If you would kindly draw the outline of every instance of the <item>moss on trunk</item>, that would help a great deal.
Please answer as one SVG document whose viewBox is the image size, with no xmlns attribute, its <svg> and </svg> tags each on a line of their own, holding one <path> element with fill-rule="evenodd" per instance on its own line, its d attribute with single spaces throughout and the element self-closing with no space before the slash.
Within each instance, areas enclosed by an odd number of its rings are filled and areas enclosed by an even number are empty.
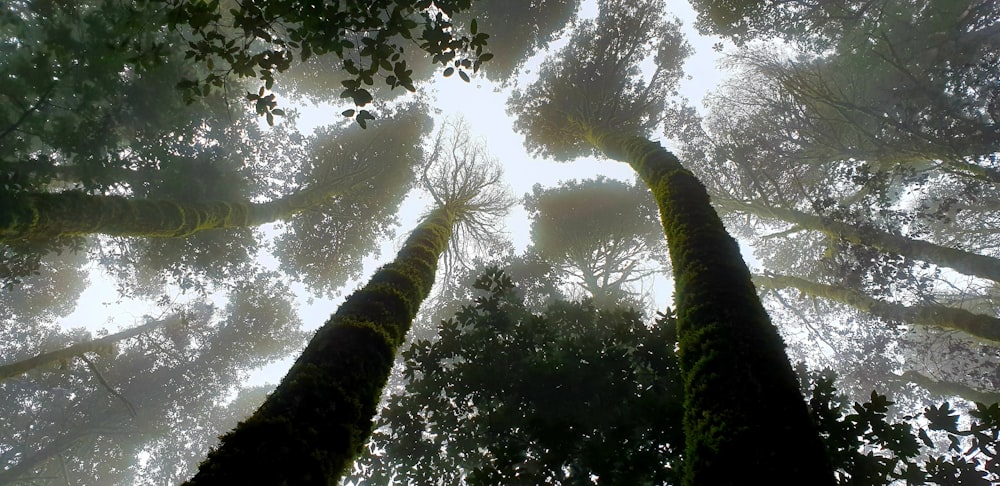
<svg viewBox="0 0 1000 486">
<path fill-rule="evenodd" d="M 76 191 L 67 191 L 55 193 L 21 193 L 0 198 L 0 242 L 28 241 L 89 234 L 159 238 L 186 237 L 203 230 L 251 227 L 285 218 L 297 212 L 319 205 L 336 195 L 346 193 L 355 185 L 353 178 L 365 170 L 359 170 L 334 180 L 303 189 L 278 199 L 263 203 L 255 203 L 248 201 L 215 201 L 193 202 L 128 198 L 119 196 L 91 195 Z"/>
<path fill-rule="evenodd" d="M 433 283 L 439 257 L 446 248 L 455 222 L 455 214 L 446 207 L 432 212 L 412 233 L 394 260 L 377 271 L 365 287 L 351 295 L 316 334 L 278 387 L 255 413 L 222 438 L 219 448 L 211 452 L 189 485 L 218 484 L 333 485 L 347 472 L 371 433 L 372 421 L 381 392 L 388 378 L 398 347 L 402 344 L 421 303 L 427 296 Z"/>
<path fill-rule="evenodd" d="M 821 485 L 834 483 L 831 465 L 786 356 L 784 342 L 761 305 L 736 242 L 729 236 L 710 203 L 705 187 L 663 147 L 646 139 L 606 130 L 590 129 L 586 138 L 610 158 L 629 163 L 651 189 L 659 206 L 675 276 L 680 360 L 686 391 L 684 424 L 687 436 L 684 485 L 769 484 Z"/>
</svg>

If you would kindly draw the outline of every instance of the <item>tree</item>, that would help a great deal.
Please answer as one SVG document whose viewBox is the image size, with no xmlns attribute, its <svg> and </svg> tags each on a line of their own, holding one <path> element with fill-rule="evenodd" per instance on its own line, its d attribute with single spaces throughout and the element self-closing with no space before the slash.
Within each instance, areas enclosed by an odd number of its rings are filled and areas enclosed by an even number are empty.
<svg viewBox="0 0 1000 486">
<path fill-rule="evenodd" d="M 910 238 L 875 228 L 841 222 L 825 217 L 791 209 L 771 206 L 757 202 L 749 202 L 719 197 L 713 200 L 723 210 L 747 213 L 766 218 L 776 218 L 791 224 L 797 229 L 819 231 L 836 238 L 852 243 L 865 245 L 883 251 L 898 254 L 942 266 L 950 267 L 960 272 L 1000 282 L 1000 259 L 935 244 L 922 240 Z"/>
<path fill-rule="evenodd" d="M 335 196 L 346 193 L 359 183 L 358 177 L 365 169 L 360 168 L 351 173 L 337 176 L 311 187 L 270 202 L 234 201 L 194 202 L 162 200 L 136 200 L 118 196 L 89 195 L 81 192 L 67 191 L 56 193 L 21 193 L 6 199 L 2 216 L 2 241 L 45 239 L 96 233 L 119 236 L 174 238 L 185 237 L 201 231 L 255 226 L 274 221 L 317 205 Z"/>
<path fill-rule="evenodd" d="M 479 31 L 489 33 L 489 62 L 483 65 L 482 72 L 487 79 L 499 82 L 508 82 L 520 69 L 527 58 L 547 47 L 551 41 L 555 39 L 575 15 L 579 8 L 580 0 L 541 0 L 513 8 L 510 3 L 502 0 L 476 0 L 466 14 L 457 16 L 456 23 L 461 26 L 471 25 L 471 19 L 476 20 Z"/>
<path fill-rule="evenodd" d="M 673 348 L 675 325 L 667 315 L 649 324 L 636 311 L 614 306 L 599 308 L 588 302 L 554 301 L 540 311 L 531 311 L 506 273 L 495 268 L 485 270 L 473 285 L 478 296 L 440 324 L 436 341 L 420 340 L 403 352 L 405 388 L 391 397 L 369 447 L 377 453 L 360 464 L 365 475 L 358 480 L 384 484 L 589 484 L 597 477 L 602 484 L 659 484 L 678 476 L 683 437 L 681 426 L 682 387 Z"/>
<path fill-rule="evenodd" d="M 99 338 L 76 343 L 61 349 L 40 354 L 30 358 L 13 363 L 0 365 L 0 380 L 19 375 L 40 367 L 57 362 L 67 362 L 77 357 L 86 358 L 86 353 L 111 354 L 116 343 L 142 334 L 151 330 L 162 324 L 162 322 L 151 321 L 143 325 L 121 331 L 117 333 Z"/>
<path fill-rule="evenodd" d="M 225 308 L 217 309 L 203 301 L 171 310 L 164 318 L 147 320 L 160 325 L 101 354 L 66 362 L 65 368 L 41 368 L 0 382 L 0 425 L 8 432 L 0 458 L 0 484 L 35 481 L 49 477 L 90 484 L 140 484 L 140 473 L 145 484 L 177 483 L 187 476 L 218 434 L 234 425 L 237 417 L 226 411 L 229 404 L 222 398 L 236 393 L 249 372 L 300 347 L 305 339 L 288 290 L 274 274 L 258 273 L 249 281 L 235 284 Z M 50 329 L 40 332 L 35 326 L 19 323 L 22 334 L 14 351 L 3 350 L 3 361 L 11 361 L 87 338 L 85 332 Z M 139 458 L 148 453 L 150 460 L 144 464 Z M 7 321 L 1 328 L 11 329 Z"/>
<path fill-rule="evenodd" d="M 468 225 L 474 232 L 509 206 L 501 190 L 495 187 L 499 179 L 498 168 L 476 157 L 456 158 L 441 161 L 426 179 L 437 205 L 410 234 L 394 260 L 378 270 L 364 287 L 348 297 L 333 316 L 317 332 L 277 388 L 255 413 L 222 438 L 219 447 L 210 453 L 197 474 L 187 484 L 214 484 L 218 482 L 261 482 L 277 484 L 327 484 L 339 480 L 346 472 L 370 435 L 377 402 L 390 373 L 398 348 L 402 345 L 421 303 L 430 293 L 440 256 L 444 252 L 457 225 Z M 452 154 L 462 153 L 461 147 L 456 147 Z M 451 140 L 461 141 L 460 134 Z"/>
<path fill-rule="evenodd" d="M 680 61 L 690 50 L 681 39 L 676 25 L 664 22 L 660 16 L 664 6 L 659 2 L 604 3 L 597 21 L 582 24 L 557 60 L 542 69 L 539 80 L 511 99 L 510 106 L 532 152 L 561 160 L 596 152 L 631 165 L 651 190 L 658 204 L 674 270 L 680 361 L 685 384 L 685 429 L 687 439 L 684 484 L 730 484 L 738 481 L 728 473 L 734 468 L 766 482 L 780 481 L 832 485 L 830 465 L 785 354 L 783 342 L 760 303 L 735 241 L 728 235 L 710 203 L 704 186 L 671 154 L 647 138 L 645 132 L 660 122 L 666 97 L 681 75 Z M 651 54 L 658 66 L 648 83 L 639 77 L 639 62 Z M 798 444 L 793 452 L 786 447 L 790 443 Z M 745 475 L 738 482 L 754 481 Z"/>
<path fill-rule="evenodd" d="M 890 322 L 900 322 L 958 330 L 978 338 L 994 341 L 1000 341 L 1000 321 L 997 317 L 973 313 L 964 309 L 935 304 L 920 304 L 909 306 L 901 304 L 886 302 L 873 298 L 858 290 L 839 285 L 833 285 L 815 282 L 788 275 L 767 274 L 754 276 L 754 281 L 760 286 L 772 289 L 793 288 L 805 294 L 846 304 Z"/>
<path fill-rule="evenodd" d="M 632 286 L 657 272 L 654 262 L 659 262 L 661 267 L 666 264 L 667 258 L 662 229 L 657 220 L 657 210 L 646 188 L 640 185 L 631 185 L 599 177 L 592 180 L 566 182 L 557 188 L 543 189 L 537 184 L 525 199 L 525 207 L 532 219 L 532 251 L 550 262 L 565 275 L 570 276 L 591 296 L 599 307 L 623 302 L 629 299 L 637 301 L 637 290 Z"/>
</svg>

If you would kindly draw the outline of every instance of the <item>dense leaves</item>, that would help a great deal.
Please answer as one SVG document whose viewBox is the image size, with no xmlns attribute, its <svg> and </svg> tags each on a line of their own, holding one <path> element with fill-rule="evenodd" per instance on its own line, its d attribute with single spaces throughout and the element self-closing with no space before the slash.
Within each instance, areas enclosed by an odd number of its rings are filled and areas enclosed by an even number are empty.
<svg viewBox="0 0 1000 486">
<path fill-rule="evenodd" d="M 529 152 L 562 161 L 593 154 L 597 151 L 586 139 L 588 129 L 596 126 L 641 136 L 667 119 L 686 111 L 681 105 L 667 100 L 675 91 L 682 73 L 682 62 L 692 52 L 679 30 L 679 22 L 664 19 L 664 6 L 660 0 L 623 1 L 615 0 L 601 3 L 601 15 L 595 20 L 584 21 L 572 33 L 569 45 L 560 50 L 539 72 L 539 79 L 526 88 L 514 92 L 508 102 L 508 109 L 515 118 L 515 129 L 526 134 Z M 656 67 L 648 79 L 641 70 L 642 63 L 651 58 Z"/>
<path fill-rule="evenodd" d="M 1000 452 L 1000 409 L 997 404 L 976 403 L 959 422 L 960 414 L 947 402 L 926 407 L 923 413 L 904 417 L 899 421 L 890 418 L 890 407 L 894 404 L 885 396 L 873 390 L 868 401 L 847 406 L 834 388 L 832 374 L 808 373 L 808 382 L 811 389 L 810 407 L 823 432 L 825 442 L 837 471 L 839 485 L 884 485 L 900 481 L 906 484 L 934 484 L 991 485 L 1000 479 L 1000 462 L 997 457 Z"/>
<path fill-rule="evenodd" d="M 461 35 L 453 29 L 452 16 L 471 7 L 471 0 L 380 0 L 372 2 L 301 2 L 289 0 L 252 1 L 238 3 L 235 8 L 228 8 L 216 0 L 201 2 L 178 0 L 157 0 L 166 4 L 169 26 L 188 34 L 186 55 L 208 68 L 208 74 L 179 82 L 178 86 L 185 89 L 190 100 L 225 86 L 227 76 L 258 78 L 265 84 L 255 93 L 247 93 L 248 100 L 253 101 L 258 114 L 266 117 L 269 124 L 284 113 L 277 106 L 274 94 L 266 94 L 274 85 L 276 74 L 287 70 L 293 62 L 304 62 L 314 55 L 332 54 L 341 60 L 341 69 L 353 77 L 342 81 L 341 98 L 350 98 L 355 105 L 364 106 L 374 100 L 369 88 L 381 77 L 385 85 L 415 91 L 413 73 L 404 56 L 406 43 L 414 42 L 437 63 L 457 71 L 468 81 L 467 71 L 474 72 L 491 56 L 483 51 L 489 35 L 483 31 Z M 359 110 L 355 118 L 363 128 L 371 115 L 368 110 Z"/>
<path fill-rule="evenodd" d="M 574 281 L 593 298 L 598 306 L 629 301 L 640 302 L 640 282 L 661 271 L 667 263 L 666 246 L 658 218 L 659 214 L 647 188 L 639 184 L 628 184 L 599 177 L 595 179 L 580 181 L 568 181 L 555 188 L 543 189 L 539 184 L 525 198 L 525 207 L 532 219 L 532 251 L 553 264 L 562 273 L 564 282 Z"/>
<path fill-rule="evenodd" d="M 380 484 L 513 484 L 589 484 L 598 478 L 602 484 L 659 484 L 677 476 L 677 455 L 684 442 L 680 425 L 681 385 L 673 349 L 675 326 L 669 315 L 647 324 L 639 313 L 625 308 L 596 308 L 592 303 L 554 302 L 541 311 L 530 311 L 508 276 L 495 268 L 481 275 L 473 285 L 481 294 L 438 327 L 438 339 L 416 341 L 404 354 L 405 391 L 390 398 L 370 447 L 379 455 L 361 464 L 367 479 Z"/>
</svg>

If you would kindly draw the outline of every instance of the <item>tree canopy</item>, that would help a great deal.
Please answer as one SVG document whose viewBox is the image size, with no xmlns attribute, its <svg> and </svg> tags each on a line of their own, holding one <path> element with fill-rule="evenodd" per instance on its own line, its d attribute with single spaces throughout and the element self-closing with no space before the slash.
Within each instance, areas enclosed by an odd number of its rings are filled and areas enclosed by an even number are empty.
<svg viewBox="0 0 1000 486">
<path fill-rule="evenodd" d="M 378 0 L 370 2 L 305 0 L 13 0 L 0 5 L 0 426 L 0 483 L 13 485 L 226 483 L 349 484 L 991 484 L 1000 481 L 997 452 L 1000 349 L 1000 192 L 1000 3 L 989 0 L 695 0 L 669 3 L 662 0 Z"/>
</svg>

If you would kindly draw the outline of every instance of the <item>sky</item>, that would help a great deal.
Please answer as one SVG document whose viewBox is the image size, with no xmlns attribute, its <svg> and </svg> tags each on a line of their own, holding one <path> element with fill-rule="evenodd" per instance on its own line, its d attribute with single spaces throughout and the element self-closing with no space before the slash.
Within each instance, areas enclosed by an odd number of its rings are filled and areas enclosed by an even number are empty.
<svg viewBox="0 0 1000 486">
<path fill-rule="evenodd" d="M 506 100 L 512 88 L 502 89 L 482 77 L 473 77 L 472 83 L 465 83 L 456 76 L 445 78 L 439 74 L 419 87 L 433 98 L 432 105 L 441 111 L 436 117 L 436 125 L 447 118 L 459 116 L 464 119 L 472 136 L 484 140 L 488 151 L 501 163 L 510 192 L 518 199 L 529 193 L 535 184 L 551 187 L 564 180 L 593 178 L 599 175 L 624 181 L 633 181 L 635 172 L 626 164 L 591 158 L 562 163 L 534 158 L 525 151 L 522 135 L 513 132 L 512 119 L 506 115 Z M 93 331 L 105 329 L 111 332 L 141 324 L 143 315 L 158 316 L 149 303 L 119 297 L 111 279 L 91 264 L 90 287 L 81 295 L 76 311 L 59 321 L 65 327 L 85 327 Z M 405 238 L 431 204 L 430 198 L 418 190 L 409 194 L 400 211 L 396 238 L 382 242 L 380 254 L 365 259 L 364 271 L 359 280 L 347 283 L 336 300 L 311 295 L 302 284 L 292 284 L 305 330 L 315 330 L 323 324 L 350 292 L 364 284 L 378 266 L 392 259 Z M 667 6 L 683 23 L 683 30 L 694 51 L 684 67 L 688 77 L 682 81 L 679 92 L 695 106 L 701 108 L 704 97 L 718 86 L 724 75 L 717 65 L 720 54 L 712 49 L 720 39 L 700 36 L 693 26 L 694 14 L 687 2 L 674 0 Z M 285 102 L 284 107 L 299 111 L 298 129 L 306 134 L 323 125 L 341 121 L 342 105 L 297 104 Z M 528 215 L 519 204 L 507 216 L 502 229 L 519 253 L 530 244 Z M 277 383 L 294 360 L 294 356 L 271 364 L 254 373 L 248 384 Z M 653 296 L 655 308 L 664 309 L 671 303 L 672 281 L 660 276 L 644 288 Z M 517 83 L 529 83 L 547 52 L 540 52 L 527 62 Z M 597 15 L 597 0 L 584 0 L 580 13 L 582 19 Z M 262 266 L 277 269 L 277 261 L 270 255 L 262 254 L 259 259 Z M 172 299 L 181 303 L 189 297 L 175 289 Z M 566 44 L 566 38 L 553 42 L 548 51 L 555 50 Z M 658 133 L 652 136 L 670 149 L 671 144 Z M 273 224 L 262 227 L 265 234 L 274 234 Z M 222 307 L 225 297 L 216 298 L 217 306 Z M 748 249 L 744 246 L 744 256 L 750 257 Z"/>
</svg>

